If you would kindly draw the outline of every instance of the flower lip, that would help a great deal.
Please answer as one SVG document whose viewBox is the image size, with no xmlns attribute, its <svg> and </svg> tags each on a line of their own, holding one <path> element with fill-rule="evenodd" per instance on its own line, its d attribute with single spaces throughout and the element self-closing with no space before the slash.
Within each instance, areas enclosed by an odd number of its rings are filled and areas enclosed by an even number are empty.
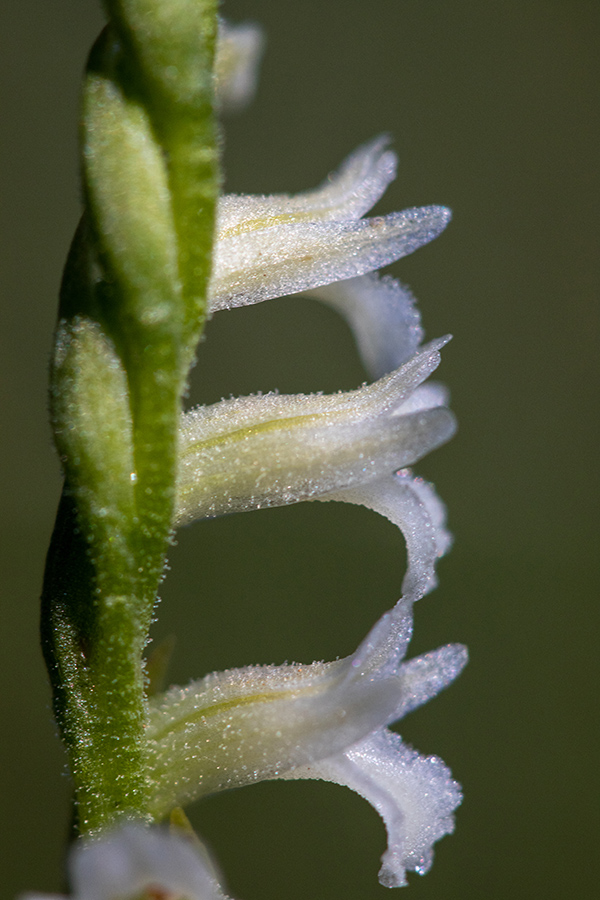
<svg viewBox="0 0 600 900">
<path fill-rule="evenodd" d="M 366 370 L 372 378 L 376 379 L 404 364 L 416 353 L 423 338 L 420 316 L 415 300 L 410 291 L 390 276 L 381 277 L 373 273 L 367 275 L 307 290 L 306 295 L 324 302 L 343 316 L 354 334 L 359 352 Z"/>
</svg>

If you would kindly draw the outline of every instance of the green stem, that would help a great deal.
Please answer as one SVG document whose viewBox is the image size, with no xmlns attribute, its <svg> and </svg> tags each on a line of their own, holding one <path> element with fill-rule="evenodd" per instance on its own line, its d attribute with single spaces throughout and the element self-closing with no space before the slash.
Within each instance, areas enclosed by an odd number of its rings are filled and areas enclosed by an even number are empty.
<svg viewBox="0 0 600 900">
<path fill-rule="evenodd" d="M 42 646 L 53 690 L 54 711 L 66 745 L 75 788 L 76 824 L 80 833 L 98 830 L 122 816 L 145 816 L 148 806 L 148 790 L 143 736 L 146 719 L 140 624 L 134 621 L 126 598 L 104 597 L 94 600 L 96 576 L 81 529 L 72 497 L 64 491 L 47 559 L 42 602 L 41 626 Z"/>
<path fill-rule="evenodd" d="M 177 429 L 188 372 L 204 320 L 218 185 L 216 130 L 212 113 L 212 67 L 216 28 L 216 0 L 106 0 L 112 20 L 91 53 L 84 91 L 82 142 L 86 212 L 74 240 L 64 276 L 52 374 L 52 420 L 66 480 L 47 562 L 42 605 L 42 640 L 53 689 L 55 713 L 71 760 L 79 832 L 98 831 L 122 816 L 149 816 L 149 775 L 144 731 L 147 717 L 143 655 L 170 540 L 177 459 Z"/>
</svg>

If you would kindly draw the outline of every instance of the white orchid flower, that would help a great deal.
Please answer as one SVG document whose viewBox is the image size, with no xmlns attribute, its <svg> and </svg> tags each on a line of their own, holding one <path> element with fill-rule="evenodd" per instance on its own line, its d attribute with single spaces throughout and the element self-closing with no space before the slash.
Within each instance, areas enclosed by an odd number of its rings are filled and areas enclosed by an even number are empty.
<svg viewBox="0 0 600 900">
<path fill-rule="evenodd" d="M 261 395 L 227 400 L 210 406 L 196 408 L 182 416 L 180 431 L 180 462 L 176 506 L 176 525 L 184 524 L 205 517 L 307 500 L 388 478 L 394 471 L 409 465 L 451 437 L 455 429 L 454 417 L 445 406 L 445 392 L 421 384 L 439 363 L 439 348 L 445 343 L 443 339 L 430 345 L 399 369 L 372 384 L 351 392 L 328 395 Z"/>
<path fill-rule="evenodd" d="M 172 831 L 130 823 L 95 839 L 81 839 L 73 846 L 69 858 L 69 878 L 72 888 L 71 900 L 226 900 L 207 854 L 203 852 L 201 846 Z M 29 893 L 21 896 L 20 900 L 67 900 L 62 895 Z"/>
<path fill-rule="evenodd" d="M 362 505 L 379 513 L 399 527 L 407 541 L 409 565 L 403 588 L 405 595 L 422 595 L 435 586 L 435 561 L 448 549 L 451 539 L 444 526 L 445 510 L 433 488 L 414 476 L 405 468 L 450 438 L 455 430 L 455 419 L 446 406 L 447 392 L 439 385 L 422 383 L 439 364 L 439 349 L 446 339 L 430 344 L 398 369 L 378 381 L 351 392 L 328 395 L 263 395 L 233 399 L 189 411 L 181 419 L 175 526 L 184 525 L 197 519 L 233 512 L 285 505 L 305 500 L 338 501 Z"/>
<path fill-rule="evenodd" d="M 362 218 L 381 196 L 396 173 L 397 156 L 386 148 L 389 139 L 384 135 L 361 147 L 348 158 L 337 173 L 332 174 L 319 189 L 294 196 L 225 195 L 219 202 L 213 272 L 209 292 L 209 305 L 212 312 L 252 304 L 276 297 L 320 288 L 325 285 L 363 275 L 389 264 L 414 251 L 440 234 L 450 220 L 450 210 L 439 206 L 416 208 L 369 219 Z"/>
<path fill-rule="evenodd" d="M 331 663 L 250 667 L 213 674 L 184 688 L 173 688 L 151 703 L 148 733 L 155 816 L 165 815 L 175 802 L 184 803 L 207 794 L 268 779 L 322 779 L 347 785 L 369 801 L 383 817 L 388 833 L 388 845 L 379 879 L 388 887 L 406 884 L 406 869 L 424 873 L 431 864 L 433 842 L 453 830 L 452 812 L 461 800 L 460 789 L 440 759 L 419 756 L 386 727 L 437 694 L 457 676 L 466 662 L 466 649 L 460 645 L 448 645 L 419 658 L 401 663 L 412 632 L 412 598 L 406 598 L 381 619 L 351 657 Z"/>
</svg>

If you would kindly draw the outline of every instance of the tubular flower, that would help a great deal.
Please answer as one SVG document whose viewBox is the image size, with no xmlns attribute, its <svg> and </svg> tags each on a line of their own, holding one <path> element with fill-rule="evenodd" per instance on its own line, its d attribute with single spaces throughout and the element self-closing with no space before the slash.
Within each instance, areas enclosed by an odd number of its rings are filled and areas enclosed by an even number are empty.
<svg viewBox="0 0 600 900">
<path fill-rule="evenodd" d="M 364 275 L 408 255 L 440 234 L 450 220 L 450 211 L 440 206 L 416 208 L 369 219 L 361 218 L 380 198 L 396 173 L 396 155 L 387 149 L 388 137 L 382 136 L 360 148 L 318 189 L 293 196 L 224 195 L 219 202 L 213 271 L 209 291 L 210 309 L 215 311 L 253 304 L 276 297 L 317 288 L 331 283 Z"/>
<path fill-rule="evenodd" d="M 385 727 L 433 697 L 457 676 L 466 662 L 466 651 L 461 645 L 449 645 L 411 661 L 401 663 L 412 632 L 412 601 L 406 598 L 380 620 L 352 656 L 330 663 L 252 667 L 215 673 L 184 688 L 173 688 L 151 704 L 148 732 L 156 817 L 164 815 L 174 802 L 183 803 L 209 793 L 269 779 L 323 779 L 347 785 L 371 802 L 383 818 L 388 832 L 388 847 L 379 876 L 386 886 L 404 885 L 406 869 L 425 872 L 431 863 L 433 842 L 453 830 L 452 812 L 461 800 L 460 789 L 440 759 L 420 756 Z"/>
<path fill-rule="evenodd" d="M 69 859 L 69 871 L 73 900 L 163 900 L 226 900 L 208 857 L 201 846 L 174 832 L 155 828 L 150 830 L 138 824 L 129 824 L 97 839 L 79 841 L 72 849 Z M 62 895 L 34 894 L 21 895 L 20 900 L 65 900 Z"/>
<path fill-rule="evenodd" d="M 334 499 L 323 496 L 388 479 L 392 472 L 413 463 L 451 437 L 455 429 L 454 418 L 444 404 L 446 397 L 442 391 L 421 384 L 439 363 L 439 348 L 446 342 L 443 338 L 412 357 L 405 365 L 376 382 L 350 392 L 331 395 L 267 395 L 233 399 L 193 410 L 182 417 L 180 432 L 180 462 L 176 507 L 176 524 L 184 524 L 199 518 L 313 499 Z"/>
</svg>

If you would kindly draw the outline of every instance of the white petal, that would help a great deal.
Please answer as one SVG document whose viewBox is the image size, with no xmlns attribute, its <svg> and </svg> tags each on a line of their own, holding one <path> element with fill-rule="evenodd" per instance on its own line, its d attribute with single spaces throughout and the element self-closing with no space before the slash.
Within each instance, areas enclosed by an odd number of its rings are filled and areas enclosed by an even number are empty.
<svg viewBox="0 0 600 900">
<path fill-rule="evenodd" d="M 217 240 L 276 226 L 311 221 L 339 221 L 347 219 L 358 219 L 372 207 L 383 194 L 389 183 L 395 178 L 397 161 L 395 153 L 386 149 L 389 139 L 383 135 L 360 147 L 346 159 L 338 171 L 332 174 L 317 189 L 295 195 L 225 195 L 220 198 L 217 215 Z"/>
<path fill-rule="evenodd" d="M 386 677 L 364 677 L 363 669 L 353 665 L 354 656 L 340 661 L 307 665 L 258 666 L 215 673 L 184 688 L 173 688 L 151 703 L 148 730 L 149 756 L 153 794 L 152 811 L 159 817 L 175 805 L 205 794 L 277 777 L 280 773 L 344 750 L 394 718 L 402 689 L 402 677 L 397 671 Z"/>
<path fill-rule="evenodd" d="M 409 712 L 426 702 L 450 684 L 461 672 L 468 660 L 467 650 L 462 644 L 450 644 L 402 664 L 412 633 L 412 601 L 402 597 L 396 605 L 379 619 L 351 658 L 351 666 L 361 675 L 372 680 L 387 678 L 397 673 L 399 678 L 398 703 L 392 716 L 385 724 L 397 721 Z"/>
<path fill-rule="evenodd" d="M 419 386 L 398 408 L 397 413 L 402 414 L 449 405 L 449 391 L 444 385 L 434 382 L 430 382 Z"/>
<path fill-rule="evenodd" d="M 417 495 L 430 519 L 434 529 L 434 539 L 438 558 L 444 555 L 452 546 L 452 535 L 446 528 L 446 508 L 442 500 L 438 497 L 434 485 L 418 477 L 413 477 L 409 469 L 395 473 L 396 478 L 404 482 L 410 482 L 412 489 Z M 436 388 L 441 386 L 431 385 Z"/>
<path fill-rule="evenodd" d="M 224 896 L 206 856 L 201 859 L 198 849 L 182 837 L 168 831 L 128 825 L 103 838 L 77 845 L 72 864 L 72 879 L 76 897 L 82 900 L 112 900 L 134 897 L 150 887 L 161 888 L 177 897 L 182 896 L 190 900 L 221 900 Z"/>
<path fill-rule="evenodd" d="M 346 318 L 355 336 L 363 363 L 371 377 L 378 378 L 402 365 L 417 351 L 423 337 L 419 314 L 412 293 L 395 279 L 372 274 L 311 289 L 306 293 L 330 305 Z"/>
<path fill-rule="evenodd" d="M 209 293 L 210 309 L 214 311 L 247 305 L 365 274 L 395 261 L 434 239 L 448 224 L 450 217 L 449 210 L 433 206 L 410 209 L 383 217 L 359 220 L 292 222 L 288 224 L 260 227 L 250 233 L 240 233 L 217 241 Z"/>
<path fill-rule="evenodd" d="M 435 696 L 455 680 L 468 662 L 468 652 L 466 646 L 459 644 L 449 644 L 404 663 L 401 668 L 401 674 L 403 686 L 401 698 L 395 712 L 393 721 L 397 721 Z"/>
<path fill-rule="evenodd" d="M 258 69 L 264 46 L 264 35 L 262 29 L 254 23 L 242 23 L 237 26 L 220 19 L 215 66 L 217 102 L 221 109 L 232 111 L 241 109 L 251 102 L 255 94 L 258 77 Z"/>
<path fill-rule="evenodd" d="M 383 728 L 343 754 L 285 774 L 284 778 L 320 779 L 347 786 L 370 802 L 384 820 L 388 836 L 388 848 L 383 856 L 379 879 L 384 886 L 393 887 L 407 885 L 406 871 L 411 870 L 423 874 L 430 868 L 433 857 L 433 843 L 454 830 L 453 812 L 460 803 L 462 798 L 459 785 L 452 779 L 450 771 L 440 759 L 434 756 L 423 757 L 402 742 L 400 736 Z"/>
<path fill-rule="evenodd" d="M 352 658 L 352 666 L 366 678 L 377 679 L 388 677 L 397 672 L 411 638 L 413 618 L 412 611 L 413 604 L 409 599 L 401 598 L 392 609 L 384 614 L 376 623 L 359 646 Z M 397 719 L 396 708 L 393 715 L 385 724 L 389 724 Z"/>
<path fill-rule="evenodd" d="M 70 851 L 69 868 L 73 889 L 72 900 L 131 900 L 149 891 L 174 900 L 226 900 L 207 853 L 203 853 L 200 844 L 192 844 L 184 837 L 169 831 L 130 823 L 98 838 L 79 840 Z M 19 900 L 66 900 L 58 895 L 25 894 Z"/>
<path fill-rule="evenodd" d="M 429 409 L 403 416 L 397 412 L 407 398 L 439 363 L 438 349 L 432 348 L 414 357 L 398 370 L 375 383 L 351 392 L 331 395 L 270 395 L 224 401 L 211 407 L 201 407 L 183 415 L 180 431 L 180 464 L 178 480 L 175 525 L 181 525 L 196 519 L 225 513 L 287 504 L 318 497 L 324 493 L 355 487 L 412 463 L 449 438 L 455 429 L 452 414 L 444 408 Z"/>
<path fill-rule="evenodd" d="M 333 500 L 362 505 L 384 516 L 400 528 L 406 541 L 408 561 L 407 569 L 402 588 L 403 596 L 414 602 L 436 586 L 435 563 L 451 546 L 451 536 L 445 527 L 445 507 L 437 495 L 433 486 L 422 479 L 413 476 L 410 470 L 404 469 L 390 475 L 339 491 L 314 498 L 323 501 Z"/>
</svg>

